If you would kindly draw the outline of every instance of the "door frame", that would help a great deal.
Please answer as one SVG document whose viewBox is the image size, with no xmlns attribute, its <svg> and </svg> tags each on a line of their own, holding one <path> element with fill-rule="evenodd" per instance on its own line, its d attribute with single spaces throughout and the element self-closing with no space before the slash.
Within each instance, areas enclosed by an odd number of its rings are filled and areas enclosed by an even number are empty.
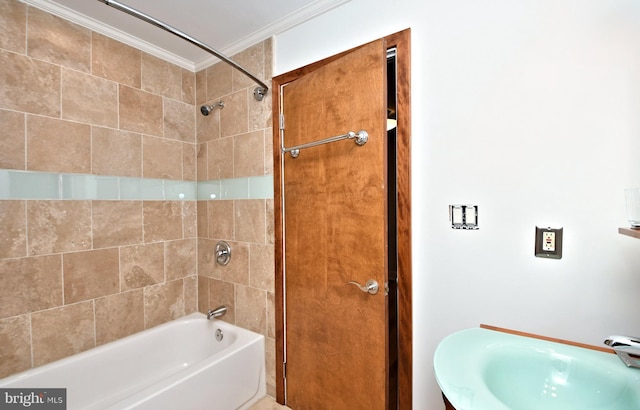
<svg viewBox="0 0 640 410">
<path fill-rule="evenodd" d="M 397 106 L 397 212 L 398 280 L 398 409 L 412 409 L 412 366 L 413 362 L 412 347 L 412 260 L 411 237 L 411 189 L 410 168 L 411 116 L 410 93 L 410 28 L 384 37 L 388 48 L 396 48 Z M 339 58 L 351 51 L 347 51 L 272 78 L 273 149 L 274 163 L 274 223 L 275 245 L 275 313 L 276 358 L 275 362 L 276 378 L 276 401 L 283 405 L 285 400 L 284 377 L 284 351 L 285 347 L 284 306 L 284 278 L 283 225 L 282 180 L 281 165 L 282 161 L 280 123 L 280 94 L 281 86 L 307 74 Z"/>
</svg>

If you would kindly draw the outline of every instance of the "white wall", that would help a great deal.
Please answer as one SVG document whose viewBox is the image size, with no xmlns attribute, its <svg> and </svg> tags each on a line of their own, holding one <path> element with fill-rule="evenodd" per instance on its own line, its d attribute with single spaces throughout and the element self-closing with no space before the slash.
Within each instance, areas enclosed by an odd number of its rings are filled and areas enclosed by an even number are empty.
<svg viewBox="0 0 640 410">
<path fill-rule="evenodd" d="M 356 0 L 276 37 L 276 75 L 408 27 L 412 28 L 412 152 L 414 316 L 414 409 L 443 409 L 432 369 L 432 355 L 438 342 L 450 332 L 484 323 L 599 345 L 608 333 L 640 334 L 640 240 L 617 234 L 617 227 L 626 225 L 623 188 L 640 184 L 640 0 L 466 0 Z M 564 227 L 564 257 L 560 260 L 534 258 L 534 226 Z M 457 231 L 450 228 L 446 207 L 454 202 L 478 204 L 480 231 Z"/>
</svg>

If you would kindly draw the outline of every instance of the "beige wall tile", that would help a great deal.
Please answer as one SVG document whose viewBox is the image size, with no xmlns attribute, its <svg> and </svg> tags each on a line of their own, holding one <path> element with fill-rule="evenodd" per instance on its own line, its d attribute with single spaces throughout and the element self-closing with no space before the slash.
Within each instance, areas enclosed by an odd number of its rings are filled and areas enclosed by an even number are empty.
<svg viewBox="0 0 640 410">
<path fill-rule="evenodd" d="M 30 113 L 55 117 L 60 117 L 60 67 L 24 56 L 0 50 L 0 85 L 0 107 Z"/>
<path fill-rule="evenodd" d="M 145 317 L 145 327 L 149 328 L 183 316 L 185 312 L 183 282 L 182 280 L 177 280 L 158 285 L 146 287 L 144 291 Z"/>
<path fill-rule="evenodd" d="M 272 397 L 276 396 L 275 370 L 276 362 L 276 354 L 275 338 L 265 338 L 265 370 L 267 389 L 267 394 Z"/>
<path fill-rule="evenodd" d="M 271 80 L 273 76 L 273 55 L 274 57 L 273 49 L 274 42 L 273 37 L 263 41 L 264 51 L 264 69 L 263 78 L 267 81 L 267 85 L 269 85 L 269 80 Z"/>
<path fill-rule="evenodd" d="M 87 123 L 115 128 L 118 124 L 118 107 L 117 83 L 69 69 L 62 69 L 61 84 L 62 82 L 62 117 L 66 119 Z"/>
<path fill-rule="evenodd" d="M 142 85 L 142 89 L 149 92 L 177 100 L 181 100 L 182 96 L 182 73 L 181 68 L 168 62 L 143 52 L 141 60 Z"/>
<path fill-rule="evenodd" d="M 182 101 L 188 104 L 194 105 L 196 102 L 196 75 L 192 72 L 185 69 L 181 69 L 182 89 Z"/>
<path fill-rule="evenodd" d="M 26 42 L 27 6 L 20 2 L 13 0 L 0 0 L 0 48 L 23 54 L 26 54 Z"/>
<path fill-rule="evenodd" d="M 122 85 L 119 85 L 119 120 L 120 129 L 158 136 L 163 136 L 163 105 L 161 96 L 153 94 Z"/>
<path fill-rule="evenodd" d="M 207 201 L 208 213 L 208 228 L 209 238 L 231 240 L 235 239 L 234 208 L 234 201 L 230 200 L 217 200 L 213 201 Z"/>
<path fill-rule="evenodd" d="M 93 302 L 90 301 L 32 314 L 32 328 L 33 358 L 34 366 L 39 366 L 95 347 L 94 316 Z"/>
<path fill-rule="evenodd" d="M 27 34 L 28 46 L 27 51 L 29 56 L 76 70 L 89 73 L 90 70 L 91 31 L 85 28 L 33 7 L 28 8 L 28 23 Z"/>
<path fill-rule="evenodd" d="M 144 304 L 143 289 L 131 291 L 96 299 L 95 304 L 96 338 L 96 345 L 101 345 L 144 330 Z"/>
<path fill-rule="evenodd" d="M 236 295 L 236 324 L 242 327 L 264 335 L 266 332 L 266 291 L 255 289 L 247 286 L 235 285 Z"/>
<path fill-rule="evenodd" d="M 234 214 L 235 212 L 235 239 L 241 241 L 257 243 L 266 243 L 266 209 L 264 200 L 245 200 L 241 201 L 235 201 Z"/>
<path fill-rule="evenodd" d="M 96 127 L 92 127 L 92 134 L 91 138 L 92 144 L 91 156 L 92 160 L 92 173 L 100 175 L 138 177 L 142 176 L 142 136 L 139 134 L 106 128 Z"/>
<path fill-rule="evenodd" d="M 25 166 L 25 114 L 11 111 L 0 110 L 0 128 L 2 131 L 0 134 L 0 145 L 2 148 L 0 151 L 0 168 L 24 170 Z M 0 1 L 0 9 L 2 4 Z"/>
<path fill-rule="evenodd" d="M 199 143 L 197 146 L 196 160 L 197 164 L 197 181 L 206 181 L 208 178 L 208 168 L 207 147 L 208 143 Z"/>
<path fill-rule="evenodd" d="M 250 281 L 249 268 L 249 244 L 241 242 L 237 242 L 227 241 L 232 249 L 232 257 L 229 263 L 224 266 L 218 264 L 214 264 L 214 271 L 219 271 L 219 277 L 224 281 L 236 284 L 249 285 Z"/>
<path fill-rule="evenodd" d="M 276 308 L 275 293 L 271 292 L 267 292 L 267 337 L 276 339 L 276 330 L 275 326 L 276 318 Z"/>
<path fill-rule="evenodd" d="M 91 148 L 90 125 L 44 117 L 27 115 L 27 170 L 76 173 L 91 173 Z"/>
<path fill-rule="evenodd" d="M 198 276 L 190 276 L 183 279 L 185 307 L 185 314 L 193 313 L 198 311 Z"/>
<path fill-rule="evenodd" d="M 37 257 L 0 260 L 0 310 L 0 318 L 12 316 L 62 305 L 62 284 L 61 257 L 56 255 Z"/>
<path fill-rule="evenodd" d="M 26 239 L 27 235 L 26 222 L 26 206 L 25 201 L 0 201 L 0 259 L 7 258 L 27 257 L 26 248 Z"/>
<path fill-rule="evenodd" d="M 197 181 L 197 159 L 196 144 L 187 143 L 183 143 L 183 158 L 182 162 L 183 168 L 183 180 L 188 181 Z"/>
<path fill-rule="evenodd" d="M 171 240 L 182 239 L 182 203 L 175 201 L 143 201 L 143 207 L 144 229 L 144 242 L 151 242 Z"/>
<path fill-rule="evenodd" d="M 265 245 L 250 243 L 249 255 L 250 285 L 255 288 L 262 289 L 271 292 L 275 291 L 275 280 L 274 245 Z"/>
<path fill-rule="evenodd" d="M 119 253 L 117 248 L 112 248 L 108 249 L 63 254 L 64 292 L 65 305 L 77 302 L 114 294 L 119 292 L 120 288 L 119 279 Z"/>
<path fill-rule="evenodd" d="M 198 298 L 197 302 L 198 306 L 198 311 L 202 313 L 207 313 L 209 308 L 209 285 L 210 279 L 206 277 L 198 275 L 197 280 L 197 284 L 198 288 L 197 290 L 198 294 Z"/>
<path fill-rule="evenodd" d="M 265 199 L 266 211 L 266 235 L 267 243 L 273 245 L 275 242 L 275 230 L 274 225 L 275 221 L 274 208 L 274 199 Z"/>
<path fill-rule="evenodd" d="M 220 62 L 212 66 L 211 66 L 206 69 L 206 101 L 217 99 L 232 92 L 232 67 L 224 62 Z"/>
<path fill-rule="evenodd" d="M 206 306 L 205 313 L 210 309 L 214 309 L 223 305 L 227 307 L 227 313 L 223 316 L 220 319 L 232 324 L 236 324 L 236 315 L 235 290 L 234 284 L 214 279 L 209 279 L 209 305 Z"/>
<path fill-rule="evenodd" d="M 233 148 L 233 138 L 225 138 L 217 140 L 211 141 L 207 143 L 207 160 L 208 180 L 212 180 L 229 178 L 233 178 L 233 161 L 234 157 Z"/>
<path fill-rule="evenodd" d="M 208 100 L 207 95 L 207 69 L 203 69 L 195 73 L 195 80 L 196 102 L 195 102 L 197 106 L 204 104 Z"/>
<path fill-rule="evenodd" d="M 215 269 L 216 263 L 216 242 L 210 239 L 198 238 L 198 275 L 206 276 L 217 279 L 220 279 L 220 270 Z"/>
<path fill-rule="evenodd" d="M 94 32 L 92 34 L 92 74 L 98 76 L 126 85 L 136 88 L 141 88 L 141 51 L 110 38 Z"/>
<path fill-rule="evenodd" d="M 92 215 L 93 229 L 93 249 L 133 244 L 142 242 L 142 232 L 143 228 L 142 217 L 142 201 L 93 201 Z"/>
<path fill-rule="evenodd" d="M 182 210 L 183 218 L 183 238 L 197 238 L 197 203 L 194 201 L 183 201 L 182 204 L 183 212 Z"/>
<path fill-rule="evenodd" d="M 218 139 L 220 138 L 220 117 L 222 109 L 216 109 L 207 116 L 202 115 L 200 111 L 200 106 L 196 106 L 197 113 L 196 114 L 196 138 L 198 142 L 205 142 Z M 208 105 L 219 102 L 219 100 L 206 102 Z"/>
<path fill-rule="evenodd" d="M 181 279 L 187 276 L 195 276 L 197 273 L 197 265 L 195 256 L 196 254 L 197 242 L 195 238 L 178 241 L 164 242 L 165 258 L 165 274 L 168 281 L 170 280 Z"/>
<path fill-rule="evenodd" d="M 91 231 L 91 203 L 87 201 L 27 201 L 28 255 L 37 255 L 90 249 L 92 244 Z"/>
<path fill-rule="evenodd" d="M 195 129 L 195 113 L 194 106 L 192 105 L 170 99 L 164 98 L 164 137 L 170 139 L 195 143 L 196 138 Z"/>
<path fill-rule="evenodd" d="M 242 134 L 234 137 L 234 177 L 260 176 L 264 175 L 265 165 L 264 161 L 265 157 L 264 134 L 263 130 Z"/>
<path fill-rule="evenodd" d="M 164 267 L 165 263 L 164 256 L 164 248 L 162 243 L 153 243 L 151 244 L 139 245 L 120 248 L 120 263 L 121 291 L 139 288 L 164 282 L 165 278 Z"/>
<path fill-rule="evenodd" d="M 251 46 L 233 56 L 233 60 L 260 79 L 264 79 L 265 63 L 265 51 L 264 42 L 262 42 Z M 253 80 L 237 70 L 233 70 L 232 79 L 233 91 L 237 91 L 249 87 L 253 89 L 256 85 Z"/>
<path fill-rule="evenodd" d="M 182 180 L 182 162 L 183 158 L 182 143 L 178 141 L 173 141 L 144 135 L 143 138 L 143 177 L 148 178 L 157 178 L 178 180 Z"/>
<path fill-rule="evenodd" d="M 265 163 L 264 171 L 264 175 L 274 175 L 273 148 L 273 128 L 265 128 L 265 154 L 264 165 Z"/>
<path fill-rule="evenodd" d="M 236 135 L 248 132 L 248 90 L 241 90 L 225 97 L 225 108 L 220 111 L 220 122 L 221 136 L 222 138 Z"/>
<path fill-rule="evenodd" d="M 6 377 L 14 373 L 29 369 L 32 363 L 31 352 L 31 332 L 29 315 L 23 315 L 0 320 L 0 378 Z"/>
<path fill-rule="evenodd" d="M 197 201 L 197 236 L 200 237 L 205 237 L 205 238 L 209 237 L 208 232 L 208 201 Z"/>
</svg>

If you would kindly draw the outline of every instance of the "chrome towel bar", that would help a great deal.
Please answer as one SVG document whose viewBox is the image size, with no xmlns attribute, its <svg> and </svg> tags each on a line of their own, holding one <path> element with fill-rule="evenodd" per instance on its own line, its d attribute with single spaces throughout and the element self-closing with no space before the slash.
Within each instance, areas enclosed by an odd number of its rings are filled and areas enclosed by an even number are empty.
<svg viewBox="0 0 640 410">
<path fill-rule="evenodd" d="M 333 142 L 340 141 L 346 139 L 353 139 L 357 146 L 361 146 L 365 145 L 368 140 L 368 134 L 365 130 L 361 130 L 358 132 L 349 131 L 348 133 L 312 142 L 288 148 L 282 148 L 282 152 L 285 153 L 289 152 L 292 158 L 297 158 L 299 155 L 301 149 L 303 149 L 325 144 Z"/>
</svg>

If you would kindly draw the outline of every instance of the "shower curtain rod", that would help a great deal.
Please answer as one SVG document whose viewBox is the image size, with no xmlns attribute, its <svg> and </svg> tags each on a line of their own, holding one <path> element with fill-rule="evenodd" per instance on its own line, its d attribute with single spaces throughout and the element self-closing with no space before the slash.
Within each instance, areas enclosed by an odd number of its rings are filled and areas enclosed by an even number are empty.
<svg viewBox="0 0 640 410">
<path fill-rule="evenodd" d="M 256 100 L 261 101 L 268 91 L 268 86 L 244 68 L 218 51 L 212 48 L 198 40 L 177 29 L 133 8 L 114 0 L 97 0 L 105 4 L 149 23 L 155 26 L 171 33 L 183 39 L 208 52 L 241 72 L 258 84 L 253 93 Z"/>
</svg>

